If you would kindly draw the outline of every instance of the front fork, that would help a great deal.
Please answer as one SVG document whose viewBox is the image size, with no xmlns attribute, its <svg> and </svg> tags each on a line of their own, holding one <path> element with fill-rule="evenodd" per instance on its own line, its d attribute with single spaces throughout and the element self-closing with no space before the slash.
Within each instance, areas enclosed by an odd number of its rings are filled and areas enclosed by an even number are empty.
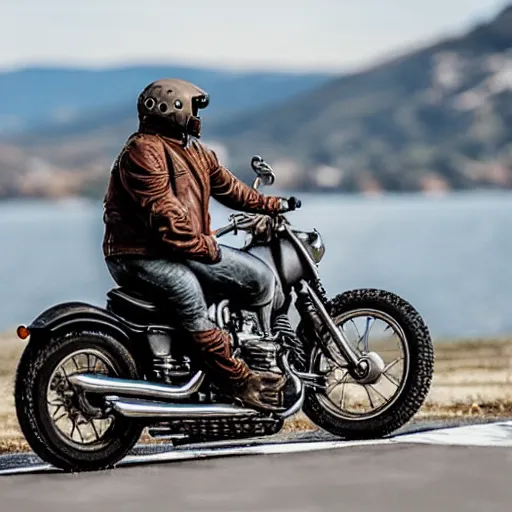
<svg viewBox="0 0 512 512">
<path fill-rule="evenodd" d="M 347 339 L 342 332 L 336 325 L 330 315 L 327 306 L 314 290 L 307 282 L 303 280 L 296 289 L 297 297 L 297 308 L 305 320 L 304 315 L 312 322 L 314 330 L 317 334 L 316 338 L 324 355 L 336 363 L 339 367 L 346 368 L 353 370 L 357 373 L 364 371 L 364 362 L 360 356 L 356 353 Z M 327 338 L 324 334 L 326 329 L 331 336 Z M 337 350 L 334 349 L 330 340 L 333 340 Z"/>
</svg>

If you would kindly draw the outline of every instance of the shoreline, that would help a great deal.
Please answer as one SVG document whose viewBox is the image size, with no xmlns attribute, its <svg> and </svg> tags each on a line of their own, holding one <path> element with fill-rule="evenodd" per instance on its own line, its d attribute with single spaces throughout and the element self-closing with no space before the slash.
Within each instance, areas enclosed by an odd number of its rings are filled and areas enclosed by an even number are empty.
<svg viewBox="0 0 512 512">
<path fill-rule="evenodd" d="M 408 198 L 430 200 L 438 202 L 447 199 L 461 198 L 500 197 L 509 197 L 512 193 L 512 188 L 482 188 L 476 187 L 471 189 L 453 189 L 446 191 L 409 190 L 405 191 L 395 190 L 384 190 L 378 194 L 368 193 L 361 191 L 347 191 L 331 189 L 308 189 L 304 190 L 299 188 L 274 189 L 275 192 L 299 195 L 306 198 L 315 196 L 338 197 L 350 200 L 355 199 L 362 199 L 373 202 L 391 199 L 404 199 Z M 97 204 L 101 205 L 102 197 L 77 194 L 71 194 L 56 197 L 52 196 L 38 195 L 0 196 L 0 205 L 28 203 L 53 204 L 57 206 Z"/>
<path fill-rule="evenodd" d="M 424 405 L 414 419 L 437 419 L 470 418 L 487 419 L 512 417 L 512 337 L 495 338 L 457 339 L 435 341 L 436 356 L 434 377 L 431 390 Z M 0 335 L 0 347 L 2 351 L 2 357 L 0 361 L 0 453 L 10 453 L 30 450 L 19 429 L 15 413 L 12 387 L 16 366 L 26 344 L 10 334 Z M 283 432 L 315 430 L 316 428 L 302 413 L 286 421 Z M 141 441 L 153 443 L 158 442 L 143 434 Z"/>
</svg>

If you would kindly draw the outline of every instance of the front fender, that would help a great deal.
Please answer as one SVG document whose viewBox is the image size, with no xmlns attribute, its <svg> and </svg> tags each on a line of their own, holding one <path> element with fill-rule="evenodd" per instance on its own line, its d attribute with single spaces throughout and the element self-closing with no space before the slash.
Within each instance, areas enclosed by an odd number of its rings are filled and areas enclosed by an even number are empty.
<svg viewBox="0 0 512 512">
<path fill-rule="evenodd" d="M 46 332 L 53 333 L 63 328 L 75 325 L 81 325 L 88 324 L 92 326 L 101 327 L 105 328 L 127 338 L 133 329 L 122 323 L 119 319 L 103 308 L 80 302 L 68 302 L 53 306 L 43 312 L 30 323 L 27 327 L 30 333 L 41 332 Z"/>
</svg>

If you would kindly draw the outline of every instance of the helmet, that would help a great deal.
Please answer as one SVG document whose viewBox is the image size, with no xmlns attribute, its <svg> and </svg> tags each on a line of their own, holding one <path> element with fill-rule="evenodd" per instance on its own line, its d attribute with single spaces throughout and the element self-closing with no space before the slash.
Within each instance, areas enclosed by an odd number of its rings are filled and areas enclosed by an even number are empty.
<svg viewBox="0 0 512 512">
<path fill-rule="evenodd" d="M 152 126 L 159 131 L 179 133 L 183 136 L 190 135 L 199 138 L 201 134 L 201 120 L 198 114 L 199 109 L 206 108 L 209 102 L 209 98 L 207 93 L 191 83 L 177 79 L 162 79 L 148 85 L 139 96 L 137 106 L 139 120 L 142 126 Z"/>
</svg>

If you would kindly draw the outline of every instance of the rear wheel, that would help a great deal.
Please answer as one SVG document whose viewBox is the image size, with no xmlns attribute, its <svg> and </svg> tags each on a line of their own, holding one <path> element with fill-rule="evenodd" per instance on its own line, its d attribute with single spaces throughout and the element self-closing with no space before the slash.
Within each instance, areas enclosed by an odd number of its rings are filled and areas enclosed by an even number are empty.
<svg viewBox="0 0 512 512">
<path fill-rule="evenodd" d="M 408 422 L 421 407 L 429 391 L 433 374 L 434 352 L 428 329 L 418 312 L 408 303 L 396 295 L 382 290 L 360 289 L 344 293 L 334 298 L 331 315 L 336 325 L 344 334 L 360 357 L 371 354 L 368 361 L 370 369 L 375 374 L 364 377 L 349 370 L 348 366 L 340 366 L 329 359 L 318 349 L 314 348 L 311 354 L 311 371 L 326 375 L 326 389 L 321 391 L 307 388 L 303 411 L 315 424 L 333 434 L 350 439 L 376 438 L 390 434 Z"/>
<path fill-rule="evenodd" d="M 45 461 L 61 469 L 75 471 L 97 470 L 110 467 L 123 458 L 139 439 L 143 428 L 138 422 L 104 412 L 100 398 L 78 392 L 68 380 L 71 375 L 78 373 L 93 373 L 128 379 L 139 379 L 136 363 L 128 350 L 119 342 L 104 332 L 79 331 L 67 333 L 48 340 L 34 340 L 27 346 L 18 366 L 15 384 L 15 401 L 18 420 L 23 433 L 34 452 Z"/>
</svg>

